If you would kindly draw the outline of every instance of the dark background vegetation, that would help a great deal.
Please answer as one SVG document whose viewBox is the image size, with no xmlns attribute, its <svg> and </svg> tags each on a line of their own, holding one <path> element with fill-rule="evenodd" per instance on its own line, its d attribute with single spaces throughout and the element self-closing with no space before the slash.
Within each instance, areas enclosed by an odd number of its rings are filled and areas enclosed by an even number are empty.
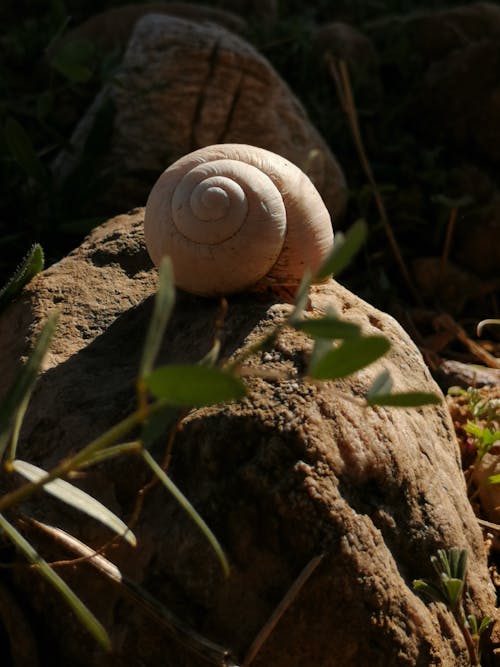
<svg viewBox="0 0 500 667">
<path fill-rule="evenodd" d="M 103 53 L 91 48 L 58 55 L 52 47 L 59 36 L 97 12 L 126 3 L 110 0 L 22 0 L 1 5 L 0 14 L 2 33 L 0 40 L 0 164 L 2 191 L 0 206 L 0 283 L 5 281 L 33 242 L 41 242 L 49 265 L 76 246 L 93 226 L 121 211 L 118 202 L 115 210 L 98 210 L 89 218 L 86 204 L 102 187 L 92 171 L 92 145 L 100 151 L 109 133 L 106 124 L 96 128 L 84 162 L 74 177 L 57 187 L 50 176 L 50 163 L 68 142 L 74 127 L 102 85 L 119 68 L 120 54 L 115 48 Z M 277 2 L 278 20 L 272 22 L 257 13 L 243 12 L 249 24 L 247 38 L 270 60 L 305 106 L 311 118 L 326 139 L 345 171 L 350 191 L 350 202 L 344 226 L 361 216 L 367 219 L 371 232 L 365 255 L 345 278 L 350 286 L 367 299 L 385 308 L 396 299 L 409 300 L 394 261 L 374 203 L 373 193 L 361 168 L 345 115 L 340 108 L 332 76 L 318 62 L 318 54 L 312 46 L 313 30 L 331 20 L 344 20 L 358 27 L 391 14 L 405 14 L 417 10 L 442 8 L 472 3 L 406 0 L 317 2 L 289 0 Z M 396 43 L 381 62 L 384 78 L 392 84 L 382 99 L 372 95 L 366 81 L 352 81 L 367 153 L 406 262 L 417 256 L 442 255 L 451 204 L 461 196 L 449 179 L 451 167 L 462 157 L 433 139 L 424 144 L 401 114 L 419 67 L 418 59 L 399 51 Z M 470 320 L 494 315 L 490 301 L 476 303 Z M 235 11 L 245 3 L 213 1 L 201 3 Z"/>
</svg>

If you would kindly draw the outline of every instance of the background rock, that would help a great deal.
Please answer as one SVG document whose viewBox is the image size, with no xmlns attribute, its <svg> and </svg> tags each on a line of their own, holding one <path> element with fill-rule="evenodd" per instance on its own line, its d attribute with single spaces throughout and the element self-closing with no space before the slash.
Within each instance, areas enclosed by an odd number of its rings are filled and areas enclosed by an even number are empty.
<svg viewBox="0 0 500 667">
<path fill-rule="evenodd" d="M 231 12 L 194 4 L 181 2 L 149 2 L 151 3 L 130 4 L 109 9 L 93 16 L 83 23 L 69 31 L 51 47 L 51 53 L 56 53 L 61 46 L 74 41 L 87 40 L 106 52 L 115 48 L 124 49 L 137 21 L 145 15 L 150 14 L 164 14 L 201 23 L 206 22 L 216 23 L 234 32 L 243 32 L 246 26 L 245 21 Z"/>
<path fill-rule="evenodd" d="M 420 134 L 453 143 L 462 149 L 475 152 L 498 164 L 500 157 L 500 144 L 497 133 L 500 98 L 500 80 L 498 65 L 500 57 L 500 6 L 488 3 L 475 3 L 470 5 L 433 12 L 425 11 L 398 17 L 394 16 L 375 22 L 367 27 L 367 31 L 384 55 L 384 61 L 390 56 L 406 58 L 411 55 L 411 65 L 405 74 L 418 73 L 407 108 L 415 130 Z"/>
<path fill-rule="evenodd" d="M 343 60 L 347 64 L 349 73 L 356 91 L 365 104 L 370 102 L 375 103 L 380 100 L 381 94 L 380 64 L 377 50 L 368 36 L 350 24 L 338 21 L 325 24 L 314 31 L 314 52 L 317 58 L 328 67 L 328 61 L 331 57 L 336 60 Z"/>
<path fill-rule="evenodd" d="M 427 605 L 412 590 L 412 579 L 433 576 L 430 558 L 438 548 L 463 547 L 470 553 L 465 611 L 481 617 L 494 614 L 494 595 L 487 571 L 482 537 L 466 495 L 453 428 L 445 406 L 407 410 L 362 407 L 358 402 L 383 366 L 391 372 L 397 389 L 438 390 L 414 345 L 395 321 L 333 282 L 315 288 L 310 298 L 315 315 L 332 306 L 367 332 L 387 335 L 394 346 L 384 360 L 350 378 L 335 383 L 309 384 L 298 381 L 312 344 L 306 337 L 288 330 L 272 349 L 248 362 L 248 395 L 241 403 L 192 411 L 176 438 L 169 472 L 220 538 L 232 565 L 231 576 L 225 581 L 212 552 L 194 525 L 159 486 L 147 494 L 137 529 L 139 548 L 112 545 L 107 555 L 172 612 L 203 635 L 231 649 L 239 661 L 304 567 L 320 554 L 324 556 L 255 658 L 254 667 L 357 665 L 469 666 L 464 641 L 449 612 L 441 605 Z M 133 410 L 135 378 L 156 282 L 142 240 L 142 210 L 108 221 L 66 258 L 35 278 L 0 318 L 0 335 L 10 353 L 1 359 L 1 377 L 11 378 L 13 361 L 30 347 L 45 315 L 56 306 L 62 312 L 48 365 L 34 392 L 22 431 L 21 457 L 47 467 L 86 443 Z M 206 664 L 175 640 L 162 621 L 123 597 L 84 563 L 60 570 L 112 632 L 115 650 L 111 658 L 100 653 L 57 599 L 27 567 L 14 569 L 16 591 L 32 614 L 42 653 L 47 645 L 52 664 L 134 666 L 139 664 L 196 667 Z M 160 363 L 195 361 L 209 350 L 220 304 L 181 293 L 161 351 Z M 290 306 L 245 294 L 232 297 L 221 330 L 224 356 L 253 341 L 282 319 Z M 77 482 L 125 517 L 130 516 L 139 488 L 149 478 L 134 459 L 121 459 L 86 471 Z M 108 539 L 91 522 L 45 498 L 37 498 L 25 511 L 68 530 L 94 546 Z M 30 531 L 30 537 L 49 559 L 69 556 L 58 546 Z M 159 438 L 151 450 L 161 459 L 167 436 Z"/>
<path fill-rule="evenodd" d="M 107 187 L 99 199 L 113 212 L 118 204 L 122 210 L 145 202 L 152 184 L 164 169 L 181 156 L 203 146 L 220 143 L 246 143 L 269 149 L 292 161 L 309 174 L 333 215 L 341 212 L 345 202 L 345 183 L 342 171 L 326 144 L 309 121 L 301 105 L 268 62 L 241 38 L 214 24 L 201 24 L 161 15 L 146 15 L 137 23 L 125 54 L 117 80 L 102 91 L 76 130 L 72 142 L 72 151 L 62 154 L 54 166 L 56 177 L 65 180 L 82 160 L 82 154 L 96 126 L 105 116 L 109 125 L 108 144 L 104 136 L 97 147 L 102 155 L 95 159 L 94 167 L 101 175 L 108 174 Z M 89 201 L 89 209 L 96 204 Z"/>
</svg>

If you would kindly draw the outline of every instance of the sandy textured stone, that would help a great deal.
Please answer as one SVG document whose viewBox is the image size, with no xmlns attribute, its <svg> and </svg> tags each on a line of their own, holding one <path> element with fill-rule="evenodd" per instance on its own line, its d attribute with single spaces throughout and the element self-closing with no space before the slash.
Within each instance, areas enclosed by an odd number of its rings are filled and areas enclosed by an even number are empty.
<svg viewBox="0 0 500 667">
<path fill-rule="evenodd" d="M 111 105 L 115 111 L 109 145 L 102 156 L 96 158 L 96 169 L 109 177 L 109 186 L 101 199 L 111 210 L 119 204 L 120 209 L 144 204 L 152 185 L 161 172 L 178 157 L 204 146 L 220 143 L 246 143 L 271 150 L 292 161 L 311 177 L 332 214 L 341 213 L 345 202 L 345 181 L 340 167 L 322 138 L 311 124 L 302 106 L 264 57 L 241 38 L 216 25 L 200 24 L 166 16 L 149 15 L 143 17 L 136 25 L 123 60 L 121 72 L 116 81 L 103 90 L 76 130 L 72 141 L 74 152 L 61 155 L 54 168 L 58 179 L 65 178 L 77 164 L 86 139 L 101 110 Z"/>
<path fill-rule="evenodd" d="M 320 315 L 330 306 L 369 333 L 386 335 L 394 345 L 383 360 L 352 377 L 335 383 L 311 384 L 298 380 L 312 346 L 306 336 L 286 330 L 272 349 L 248 361 L 248 396 L 240 403 L 191 411 L 176 438 L 169 472 L 220 538 L 231 564 L 231 575 L 225 580 L 212 551 L 183 511 L 159 485 L 147 494 L 136 530 L 140 546 L 108 548 L 108 556 L 187 625 L 230 650 L 239 666 L 256 636 L 305 566 L 322 557 L 255 658 L 254 667 L 316 667 L 372 665 L 466 667 L 469 663 L 463 639 L 449 612 L 441 605 L 429 605 L 412 591 L 412 579 L 433 576 L 430 558 L 439 548 L 466 547 L 470 557 L 465 610 L 480 617 L 494 614 L 494 595 L 487 571 L 482 536 L 468 502 L 453 429 L 446 406 L 406 410 L 362 407 L 358 402 L 383 366 L 391 372 L 397 389 L 438 390 L 413 343 L 396 322 L 332 281 L 313 290 L 311 314 Z M 62 312 L 50 359 L 33 395 L 22 432 L 20 456 L 48 467 L 127 415 L 134 407 L 134 382 L 156 282 L 142 241 L 141 210 L 113 219 L 91 234 L 79 249 L 34 279 L 0 317 L 0 337 L 9 354 L 1 356 L 0 377 L 11 378 L 13 360 L 29 349 L 45 315 L 56 306 Z M 30 569 L 14 569 L 14 584 L 33 620 L 33 632 L 42 634 L 41 655 L 49 646 L 51 663 L 83 666 L 201 667 L 207 664 L 175 639 L 163 620 L 126 598 L 84 563 L 60 570 L 109 628 L 115 645 L 112 657 L 102 654 Z M 160 363 L 196 361 L 211 348 L 219 302 L 180 294 L 160 355 Z M 248 293 L 232 297 L 221 329 L 222 355 L 231 355 L 278 323 L 291 306 Z M 138 490 L 149 477 L 135 458 L 104 463 L 75 480 L 126 518 L 131 516 Z M 109 537 L 82 516 L 40 497 L 24 511 L 70 531 L 96 547 Z M 48 559 L 66 558 L 69 553 L 32 529 L 28 533 Z M 167 441 L 166 433 L 152 443 L 152 452 L 161 461 Z"/>
</svg>

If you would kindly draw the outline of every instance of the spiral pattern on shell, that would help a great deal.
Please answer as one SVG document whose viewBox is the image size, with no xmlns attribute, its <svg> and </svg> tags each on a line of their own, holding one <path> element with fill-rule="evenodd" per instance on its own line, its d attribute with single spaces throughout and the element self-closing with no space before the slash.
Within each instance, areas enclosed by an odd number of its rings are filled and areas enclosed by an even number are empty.
<svg viewBox="0 0 500 667">
<path fill-rule="evenodd" d="M 222 144 L 200 149 L 180 159 L 163 172 L 151 191 L 146 205 L 145 222 L 146 245 L 153 262 L 158 265 L 165 254 L 171 256 L 176 285 L 189 292 L 206 296 L 242 291 L 257 284 L 297 286 L 307 266 L 314 271 L 332 246 L 333 234 L 329 214 L 313 184 L 301 170 L 281 157 L 266 150 L 242 144 Z"/>
</svg>

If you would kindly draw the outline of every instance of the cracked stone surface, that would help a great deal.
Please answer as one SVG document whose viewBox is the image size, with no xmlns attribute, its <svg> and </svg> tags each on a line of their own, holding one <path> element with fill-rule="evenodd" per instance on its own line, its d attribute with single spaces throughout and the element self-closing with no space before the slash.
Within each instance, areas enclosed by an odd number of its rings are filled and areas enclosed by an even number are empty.
<svg viewBox="0 0 500 667">
<path fill-rule="evenodd" d="M 470 553 L 465 605 L 467 613 L 494 616 L 495 597 L 489 578 L 481 533 L 467 498 L 452 423 L 445 405 L 409 410 L 363 407 L 359 401 L 383 366 L 391 372 L 396 390 L 439 391 L 413 342 L 390 316 L 378 311 L 333 281 L 313 289 L 311 315 L 320 315 L 330 306 L 368 333 L 384 333 L 393 345 L 385 358 L 351 378 L 316 385 L 299 380 L 312 345 L 306 336 L 286 329 L 273 348 L 250 359 L 246 371 L 249 393 L 240 403 L 193 410 L 176 436 L 169 473 L 219 537 L 232 567 L 226 580 L 210 547 L 180 507 L 159 485 L 147 493 L 136 529 L 138 547 L 112 544 L 106 555 L 190 629 L 230 650 L 239 666 L 255 638 L 305 567 L 316 565 L 255 657 L 253 667 L 316 667 L 372 665 L 463 667 L 470 665 L 463 639 L 450 613 L 440 604 L 427 604 L 412 590 L 412 579 L 433 576 L 430 558 L 439 548 L 462 547 Z M 34 279 L 0 317 L 0 336 L 6 352 L 0 362 L 4 390 L 13 377 L 15 362 L 28 352 L 48 312 L 57 307 L 62 312 L 52 349 L 29 406 L 21 436 L 20 457 L 47 468 L 103 432 L 135 408 L 134 382 L 156 284 L 156 273 L 148 259 L 142 235 L 142 208 L 107 222 L 92 233 L 78 249 Z M 176 639 L 169 621 L 140 604 L 83 562 L 58 570 L 103 622 L 113 637 L 113 655 L 104 655 L 31 568 L 9 569 L 10 581 L 37 638 L 42 664 L 108 667 L 201 667 L 209 663 Z M 220 302 L 180 293 L 160 354 L 159 363 L 196 361 L 210 349 Z M 150 477 L 134 457 L 109 461 L 84 471 L 75 481 L 126 519 L 131 516 L 139 489 Z M 243 294 L 232 297 L 221 331 L 223 355 L 231 355 L 281 321 L 290 306 L 269 297 Z M 22 507 L 25 513 L 65 529 L 96 548 L 111 537 L 92 520 L 42 495 Z M 24 521 L 21 527 L 48 560 L 61 560 L 72 554 Z M 165 431 L 151 442 L 151 452 L 162 461 L 168 437 Z"/>
<path fill-rule="evenodd" d="M 245 143 L 268 149 L 287 158 L 305 171 L 319 190 L 332 215 L 341 214 L 346 198 L 344 175 L 336 159 L 308 118 L 301 104 L 265 58 L 240 37 L 214 24 L 204 24 L 163 15 L 149 14 L 138 20 L 131 37 L 116 81 L 103 89 L 75 131 L 72 141 L 72 151 L 61 154 L 54 165 L 54 172 L 59 180 L 65 179 L 82 159 L 82 152 L 96 124 L 101 128 L 100 155 L 92 157 L 93 167 L 103 176 L 107 174 L 107 186 L 97 198 L 115 214 L 118 202 L 121 210 L 144 204 L 154 181 L 169 164 L 185 154 L 204 146 L 220 143 Z M 95 201 L 89 201 L 89 208 L 95 205 Z"/>
</svg>

